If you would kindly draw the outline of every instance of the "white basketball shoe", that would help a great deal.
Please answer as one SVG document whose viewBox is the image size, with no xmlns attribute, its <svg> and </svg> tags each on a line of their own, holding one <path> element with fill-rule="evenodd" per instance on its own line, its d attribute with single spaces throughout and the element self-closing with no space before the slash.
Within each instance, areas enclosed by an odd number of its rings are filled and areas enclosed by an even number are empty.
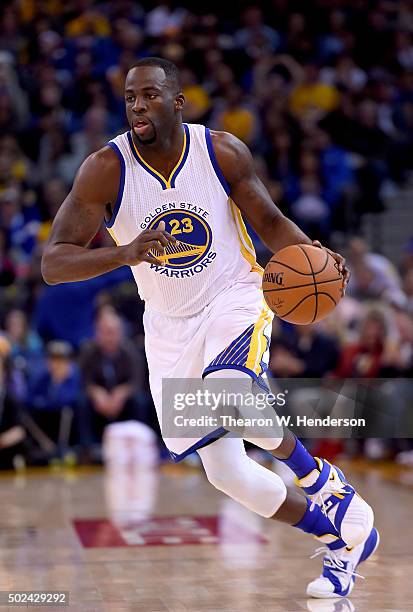
<svg viewBox="0 0 413 612">
<path fill-rule="evenodd" d="M 326 547 L 318 548 L 312 558 L 324 553 L 322 574 L 307 586 L 307 595 L 316 598 L 326 599 L 330 598 L 345 597 L 349 595 L 353 589 L 356 577 L 364 578 L 356 572 L 356 568 L 363 562 L 370 558 L 377 549 L 380 540 L 378 532 L 374 527 L 365 542 L 353 548 L 346 547 L 335 551 L 330 550 Z"/>
<path fill-rule="evenodd" d="M 345 544 L 351 547 L 357 546 L 366 540 L 372 530 L 374 519 L 373 510 L 365 500 L 357 494 L 353 486 L 348 483 L 342 471 L 337 467 L 332 465 L 326 460 L 315 457 L 318 468 L 313 470 L 307 476 L 296 480 L 296 484 L 300 487 L 313 504 L 317 504 L 322 508 L 325 515 L 329 518 L 336 528 Z"/>
</svg>

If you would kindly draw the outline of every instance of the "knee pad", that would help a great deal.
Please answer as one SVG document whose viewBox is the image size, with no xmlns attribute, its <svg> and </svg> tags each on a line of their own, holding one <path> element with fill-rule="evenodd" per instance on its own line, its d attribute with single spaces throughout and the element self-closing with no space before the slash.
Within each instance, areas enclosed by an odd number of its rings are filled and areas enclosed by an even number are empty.
<svg viewBox="0 0 413 612">
<path fill-rule="evenodd" d="M 229 473 L 227 470 L 223 469 L 218 466 L 213 466 L 205 469 L 206 475 L 208 480 L 214 487 L 223 492 L 229 494 L 228 492 L 231 487 L 231 483 L 234 483 L 235 476 L 233 472 Z"/>
<path fill-rule="evenodd" d="M 216 488 L 245 506 L 252 511 L 266 518 L 273 516 L 284 502 L 287 494 L 286 486 L 279 476 L 251 459 L 245 453 L 233 457 L 233 461 L 223 464 L 211 457 L 211 450 L 208 454 L 208 459 L 204 460 L 201 450 L 200 456 L 203 460 L 204 468 L 209 482 Z"/>
<path fill-rule="evenodd" d="M 277 449 L 283 441 L 283 438 L 246 438 L 246 442 L 247 441 L 262 449 L 269 451 Z"/>
<path fill-rule="evenodd" d="M 275 515 L 285 501 L 287 496 L 287 488 L 280 476 L 249 458 L 248 459 L 252 466 L 253 477 L 255 481 L 262 480 L 257 489 L 254 488 L 252 500 L 250 500 L 249 509 L 266 518 L 269 518 Z"/>
</svg>

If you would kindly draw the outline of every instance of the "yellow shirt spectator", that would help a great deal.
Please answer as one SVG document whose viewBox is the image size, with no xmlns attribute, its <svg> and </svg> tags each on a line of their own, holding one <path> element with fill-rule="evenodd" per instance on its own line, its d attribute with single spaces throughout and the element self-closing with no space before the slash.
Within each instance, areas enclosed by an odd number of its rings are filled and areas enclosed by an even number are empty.
<svg viewBox="0 0 413 612">
<path fill-rule="evenodd" d="M 189 121 L 195 121 L 203 117 L 209 108 L 210 106 L 210 99 L 206 91 L 199 85 L 188 85 L 183 88 L 183 92 L 186 100 L 185 109 L 185 119 Z"/>
<path fill-rule="evenodd" d="M 227 109 L 220 114 L 219 119 L 220 129 L 231 133 L 243 141 L 247 143 L 251 141 L 254 134 L 255 124 L 254 114 L 246 108 L 239 106 Z"/>
<path fill-rule="evenodd" d="M 339 92 L 333 87 L 323 83 L 305 83 L 295 87 L 290 96 L 290 107 L 293 113 L 299 115 L 303 115 L 312 110 L 317 109 L 324 112 L 329 112 L 336 108 L 339 102 Z"/>
<path fill-rule="evenodd" d="M 105 37 L 110 36 L 111 30 L 109 21 L 102 15 L 96 12 L 90 11 L 91 12 L 86 12 L 69 22 L 66 26 L 66 35 L 73 37 L 77 37 L 85 34 L 92 33 L 97 36 Z"/>
</svg>

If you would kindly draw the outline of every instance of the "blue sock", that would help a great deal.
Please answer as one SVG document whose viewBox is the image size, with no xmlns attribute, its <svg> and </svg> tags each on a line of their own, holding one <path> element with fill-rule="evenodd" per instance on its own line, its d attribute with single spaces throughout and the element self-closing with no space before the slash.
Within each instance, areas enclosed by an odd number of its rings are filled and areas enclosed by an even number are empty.
<svg viewBox="0 0 413 612">
<path fill-rule="evenodd" d="M 307 509 L 302 519 L 293 526 L 307 533 L 312 534 L 315 536 L 323 536 L 327 534 L 330 534 L 337 537 L 341 537 L 339 533 L 328 517 L 324 515 L 321 508 L 316 504 L 310 512 L 310 507 L 311 503 L 309 499 L 306 499 L 307 503 Z"/>
<path fill-rule="evenodd" d="M 283 462 L 294 472 L 296 476 L 300 479 L 309 474 L 314 469 L 318 468 L 316 461 L 300 441 L 297 437 L 296 439 L 296 444 L 294 449 L 290 456 L 286 459 L 279 459 Z"/>
</svg>

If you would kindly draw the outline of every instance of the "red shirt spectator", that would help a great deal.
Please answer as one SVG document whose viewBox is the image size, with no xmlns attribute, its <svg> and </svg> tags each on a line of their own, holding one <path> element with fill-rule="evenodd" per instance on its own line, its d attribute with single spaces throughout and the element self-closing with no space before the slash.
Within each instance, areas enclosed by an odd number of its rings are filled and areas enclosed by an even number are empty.
<svg viewBox="0 0 413 612">
<path fill-rule="evenodd" d="M 369 311 L 362 325 L 358 341 L 345 347 L 341 353 L 338 366 L 335 372 L 336 376 L 342 378 L 374 378 L 380 375 L 385 364 L 387 352 L 388 338 L 388 327 L 384 313 L 377 309 Z"/>
</svg>

